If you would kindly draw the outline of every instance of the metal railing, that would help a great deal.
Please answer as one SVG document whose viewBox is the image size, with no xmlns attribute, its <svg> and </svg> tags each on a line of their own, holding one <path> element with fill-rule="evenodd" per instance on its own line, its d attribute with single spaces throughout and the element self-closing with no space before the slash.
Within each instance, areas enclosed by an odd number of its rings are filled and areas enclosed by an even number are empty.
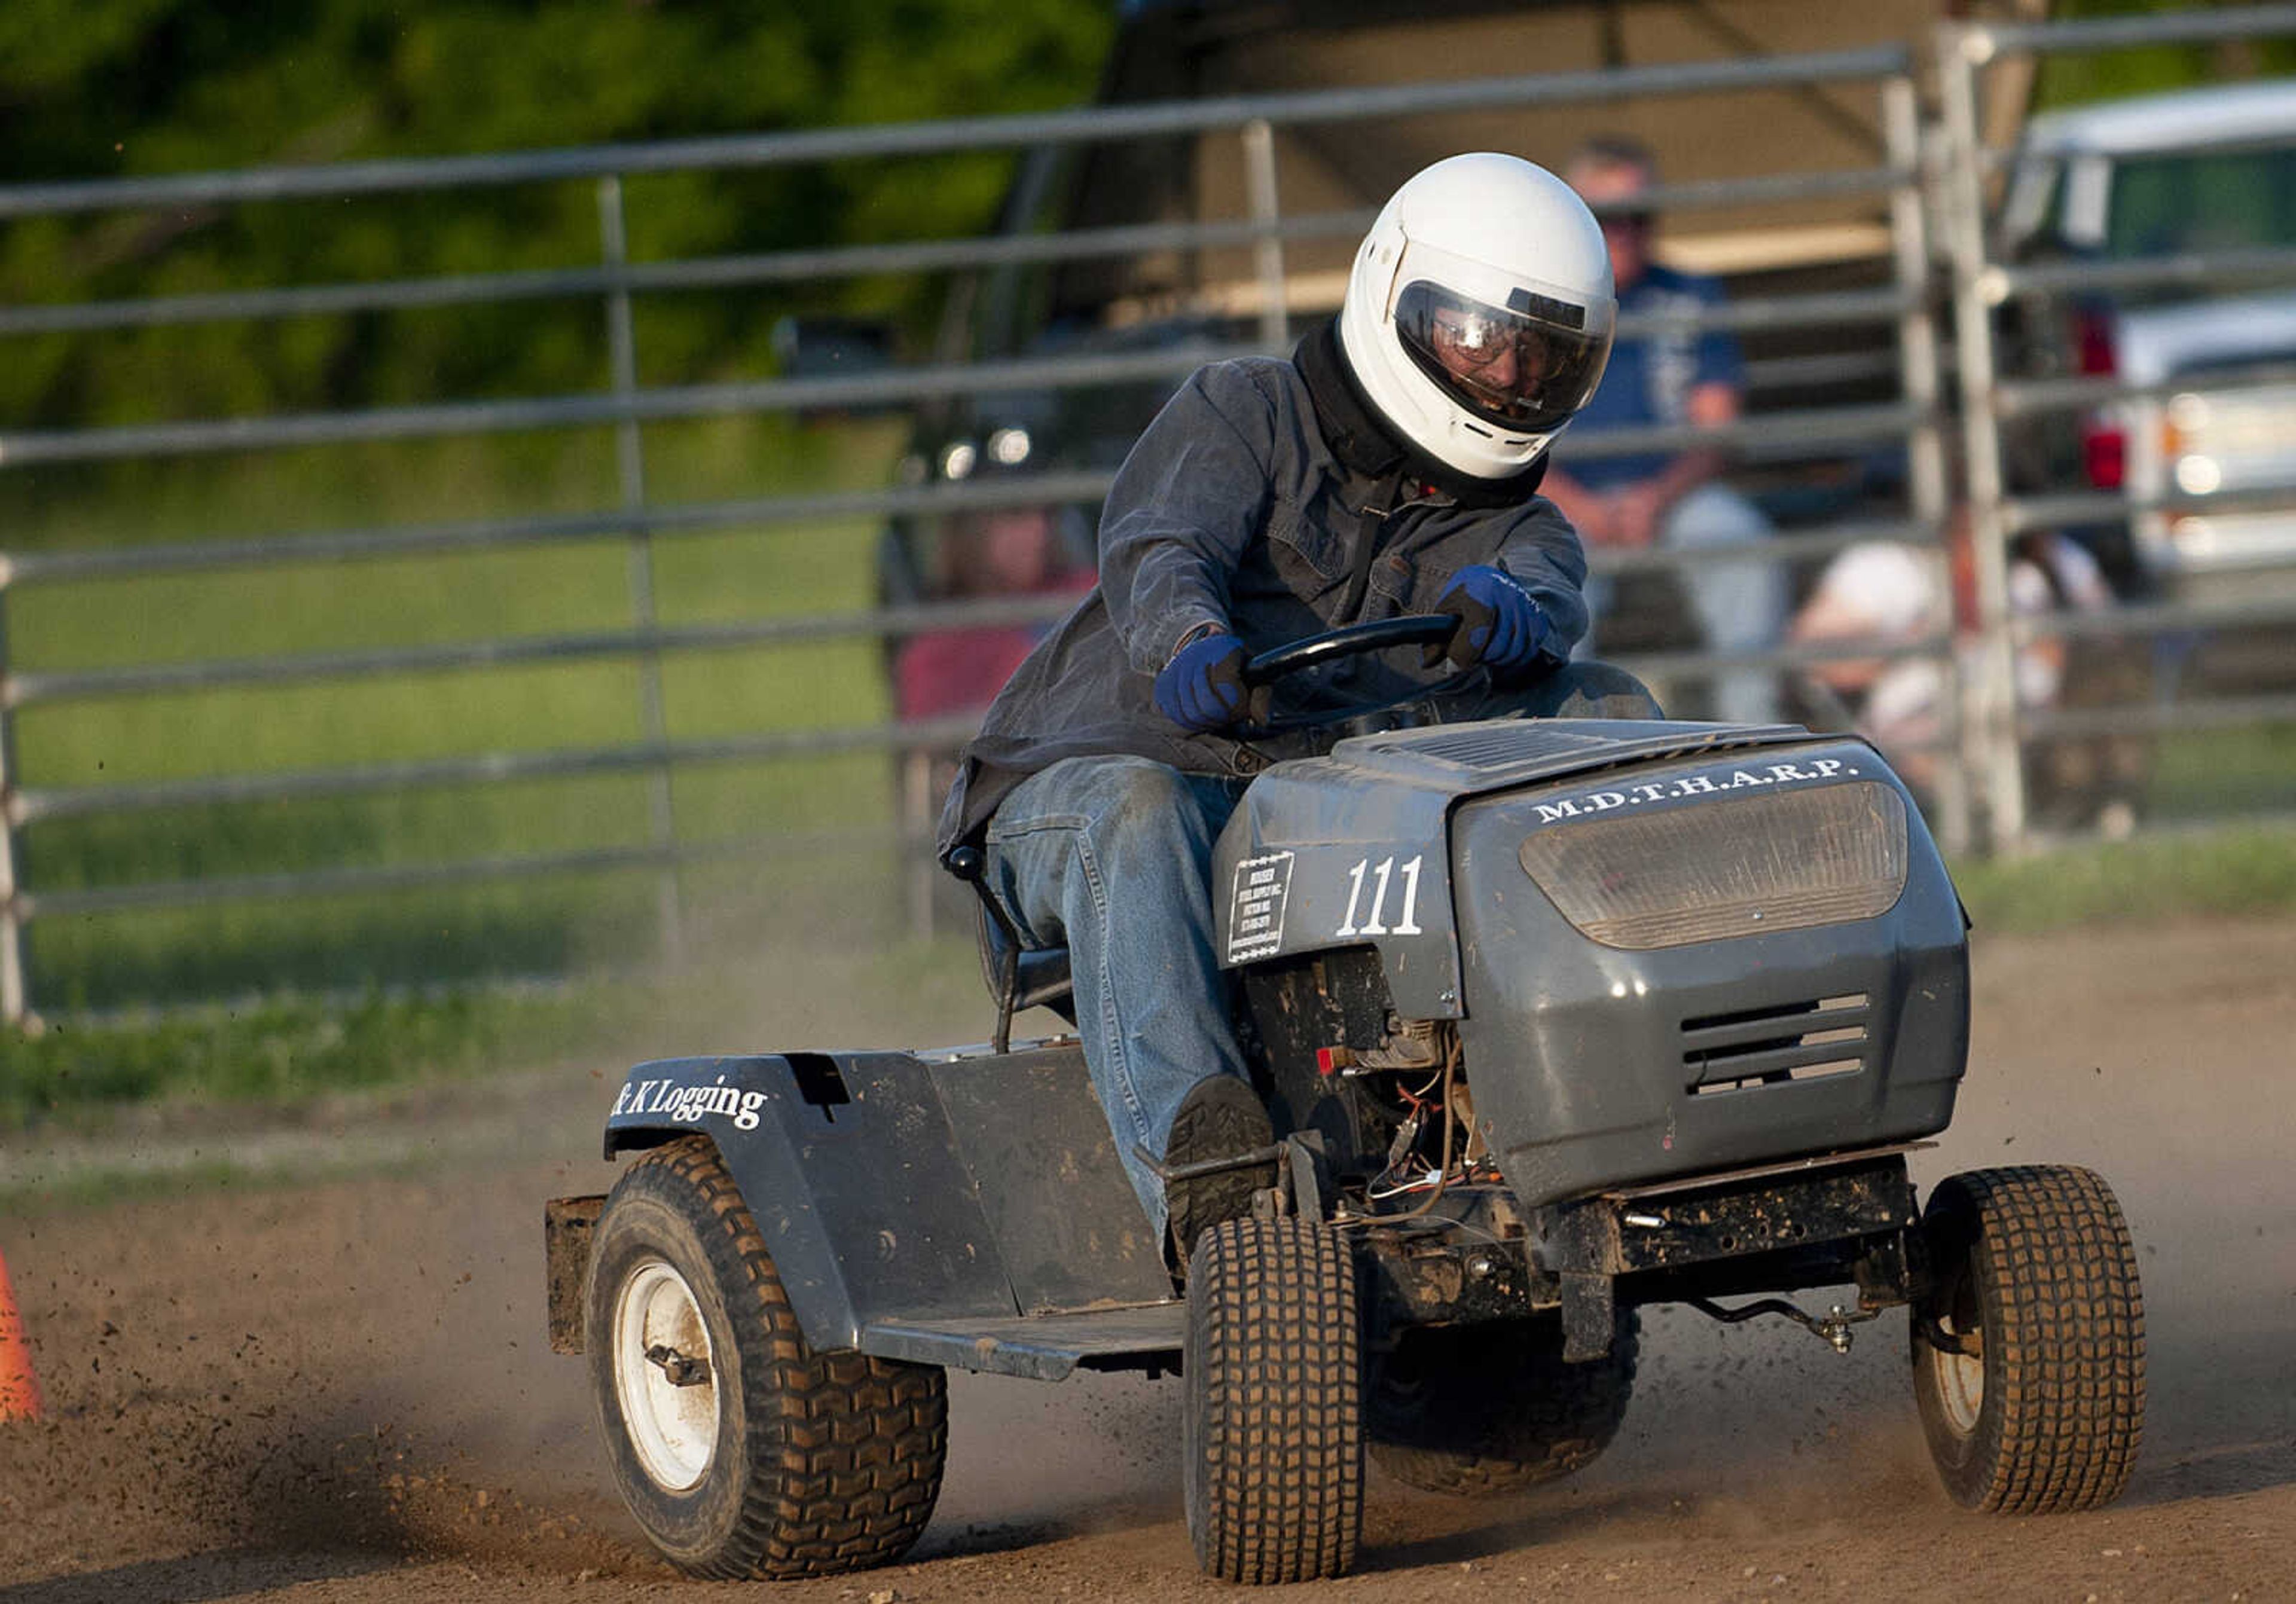
<svg viewBox="0 0 2296 1604">
<path fill-rule="evenodd" d="M 2279 511 L 2296 530 L 2296 498 L 2285 487 L 2252 496 L 2139 494 L 2121 486 L 2087 495 L 2055 484 L 2014 484 L 2005 460 L 2005 435 L 2021 422 L 2200 389 L 2232 394 L 2270 375 L 2132 382 L 2112 376 L 2020 376 L 2005 373 L 1997 316 L 2021 297 L 2062 292 L 2296 283 L 2296 249 L 2246 249 L 2113 261 L 2089 258 L 2050 264 L 2002 261 L 1989 188 L 2006 173 L 2015 153 L 1987 147 L 1980 132 L 1980 78 L 2004 59 L 2296 35 L 2296 5 L 2266 4 L 2155 16 L 2019 26 L 1948 24 L 1940 29 L 1938 211 L 1951 272 L 1960 421 L 1977 593 L 1976 670 L 1964 679 L 1964 769 L 1983 778 L 1987 839 L 2014 847 L 2029 834 L 2027 771 L 2030 749 L 2052 741 L 2286 721 L 2296 709 L 2296 697 L 2253 696 L 2054 712 L 2020 707 L 2017 654 L 2038 641 L 2103 633 L 2153 641 L 2172 631 L 2267 625 L 2296 632 L 2296 602 L 2194 602 L 2116 610 L 2105 617 L 2014 617 L 2009 595 L 2013 543 L 2021 533 L 2091 521 L 2127 523 L 2153 512 L 2220 511 L 2247 503 Z M 2205 127 L 2187 143 L 2147 144 L 2144 155 L 2208 147 Z"/>
<path fill-rule="evenodd" d="M 1897 48 L 1439 84 L 1250 96 L 1072 112 L 466 158 L 0 188 L 0 226 L 13 219 L 164 207 L 271 205 L 576 180 L 594 184 L 600 233 L 596 265 L 0 308 L 0 340 L 551 299 L 596 302 L 607 332 L 607 387 L 599 392 L 118 427 L 0 432 L 0 476 L 31 468 L 548 430 L 611 430 L 616 504 L 585 511 L 0 556 L 0 602 L 28 586 L 617 542 L 627 550 L 627 626 L 512 639 L 38 671 L 7 659 L 0 628 L 0 1017 L 21 1021 L 32 1010 L 23 931 L 35 919 L 614 869 L 658 871 L 664 943 L 677 937 L 679 866 L 737 854 L 803 849 L 785 836 L 695 842 L 680 837 L 669 781 L 681 768 L 843 752 L 945 751 L 968 732 L 964 718 L 676 739 L 663 711 L 664 659 L 839 636 L 895 639 L 925 631 L 1048 620 L 1065 605 L 1046 598 L 934 602 L 839 613 L 681 625 L 659 616 L 653 566 L 657 544 L 730 529 L 1097 502 L 1109 476 L 1089 471 L 664 505 L 649 487 L 641 426 L 680 420 L 824 411 L 1175 382 L 1204 360 L 1280 348 L 1291 323 L 1285 247 L 1357 234 L 1369 213 L 1284 214 L 1271 151 L 1277 130 L 1449 112 L 1605 103 L 1633 97 L 1823 85 L 1871 86 L 1884 159 L 1879 166 L 1666 186 L 1651 202 L 1676 213 L 1863 195 L 1887 215 L 1886 286 L 1742 299 L 1699 315 L 1700 328 L 1870 330 L 1898 392 L 1892 402 L 1757 414 L 1723 430 L 1639 429 L 1569 436 L 1578 461 L 1712 443 L 1772 463 L 1882 446 L 1906 453 L 1903 510 L 1725 549 L 1595 555 L 1597 572 L 1629 573 L 1757 557 L 1779 563 L 1818 560 L 1866 539 L 1898 539 L 1925 550 L 1942 590 L 1949 503 L 1941 342 L 1933 319 L 1931 225 L 1942 223 L 1952 266 L 1964 428 L 1980 561 L 1985 673 L 1953 693 L 1935 798 L 1939 831 L 1956 847 L 1978 840 L 1970 793 L 1981 779 L 1993 841 L 2013 842 L 2022 827 L 2013 770 L 2020 727 L 1997 682 L 2014 646 L 2003 602 L 2007 535 L 2048 503 L 2001 494 L 1996 430 L 2007 408 L 2055 400 L 1995 381 L 1988 314 L 2017 280 L 1985 254 L 1982 188 L 1990 161 L 1973 143 L 1974 31 L 1948 35 L 1945 130 L 1924 129 L 1911 52 Z M 1131 352 L 909 365 L 887 372 L 651 387 L 640 383 L 633 299 L 911 274 L 953 274 L 1218 249 L 1246 249 L 1262 295 L 1254 338 Z M 1234 137 L 1247 215 L 1191 222 L 638 262 L 628 260 L 625 177 L 1089 144 L 1181 134 Z M 584 661 L 637 666 L 636 740 L 617 744 L 123 783 L 25 789 L 16 748 L 22 709 L 111 699 Z M 58 821 L 285 799 L 353 797 L 603 773 L 648 777 L 648 838 L 636 844 L 441 863 L 356 865 L 45 890 L 20 880 L 20 832 Z M 1647 655 L 1627 665 L 1693 681 L 1737 667 L 1790 672 L 1831 657 L 1926 654 L 1957 687 L 1960 656 L 1942 636 L 1887 646 Z M 2162 38 L 2273 31 L 2293 7 L 2162 21 Z M 2079 35 L 1993 32 L 1994 49 L 2034 48 L 2128 30 L 2114 23 Z M 2152 270 L 2186 282 L 2226 265 L 2174 262 Z"/>
</svg>

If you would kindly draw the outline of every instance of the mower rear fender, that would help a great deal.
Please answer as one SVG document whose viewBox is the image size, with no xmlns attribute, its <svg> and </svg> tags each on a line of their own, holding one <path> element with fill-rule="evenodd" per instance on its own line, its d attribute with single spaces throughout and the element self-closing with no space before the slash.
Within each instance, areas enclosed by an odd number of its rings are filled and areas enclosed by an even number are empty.
<svg viewBox="0 0 2296 1604">
<path fill-rule="evenodd" d="M 923 1058 L 901 1052 L 816 1052 L 675 1060 L 643 1064 L 629 1072 L 605 1125 L 608 1158 L 699 1132 L 711 1137 L 758 1226 L 807 1339 L 816 1350 L 867 1347 L 863 1333 L 876 1322 L 939 1322 L 993 1319 L 1169 1297 L 1161 1256 L 1125 1180 L 1077 1047 L 1073 1043 Z"/>
</svg>

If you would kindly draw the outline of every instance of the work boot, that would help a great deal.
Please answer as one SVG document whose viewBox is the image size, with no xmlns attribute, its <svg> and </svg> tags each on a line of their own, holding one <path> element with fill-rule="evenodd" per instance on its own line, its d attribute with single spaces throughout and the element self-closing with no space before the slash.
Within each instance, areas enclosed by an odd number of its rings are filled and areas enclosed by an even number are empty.
<svg viewBox="0 0 2296 1604">
<path fill-rule="evenodd" d="M 1166 1145 L 1163 1163 L 1171 1169 L 1244 1154 L 1272 1146 L 1275 1137 L 1267 1110 L 1248 1082 L 1224 1073 L 1199 1081 L 1185 1096 L 1174 1117 Z M 1250 1215 L 1253 1192 L 1275 1184 L 1275 1166 L 1273 1159 L 1165 1183 L 1168 1217 L 1178 1264 L 1185 1267 L 1201 1233 L 1217 1223 Z"/>
</svg>

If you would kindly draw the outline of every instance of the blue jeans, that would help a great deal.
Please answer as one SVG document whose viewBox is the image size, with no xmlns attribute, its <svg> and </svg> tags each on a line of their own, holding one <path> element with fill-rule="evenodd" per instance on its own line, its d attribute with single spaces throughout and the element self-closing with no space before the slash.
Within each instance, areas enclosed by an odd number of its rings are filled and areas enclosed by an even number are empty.
<svg viewBox="0 0 2296 1604">
<path fill-rule="evenodd" d="M 1068 946 L 1079 1035 L 1094 1084 L 1107 1114 L 1119 1157 L 1160 1241 L 1167 1220 L 1162 1183 L 1137 1159 L 1136 1143 L 1161 1158 L 1179 1103 L 1207 1076 L 1247 1074 L 1231 1021 L 1227 984 L 1215 956 L 1209 880 L 1212 846 L 1242 794 L 1244 780 L 1188 774 L 1144 757 L 1110 756 L 1068 758 L 1029 778 L 1000 804 L 986 831 L 986 883 L 1030 947 Z"/>
<path fill-rule="evenodd" d="M 1152 759 L 1119 755 L 1067 758 L 1028 778 L 1002 802 L 986 831 L 984 882 L 1030 948 L 1068 946 L 1082 1048 L 1120 1158 L 1160 1240 L 1168 1219 L 1162 1184 L 1136 1156 L 1136 1145 L 1161 1158 L 1180 1102 L 1198 1082 L 1214 1074 L 1250 1077 L 1233 1028 L 1228 983 L 1217 958 L 1209 883 L 1212 847 L 1244 792 L 1245 780 L 1185 773 Z M 1500 692 L 1445 710 L 1456 716 L 1657 717 L 1658 708 L 1636 681 L 1603 664 L 1569 664 L 1525 691 Z"/>
</svg>

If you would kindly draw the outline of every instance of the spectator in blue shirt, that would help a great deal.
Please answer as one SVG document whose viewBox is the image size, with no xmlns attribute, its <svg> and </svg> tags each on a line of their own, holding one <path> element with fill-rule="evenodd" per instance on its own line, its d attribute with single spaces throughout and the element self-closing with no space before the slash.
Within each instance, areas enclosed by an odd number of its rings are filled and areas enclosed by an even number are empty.
<svg viewBox="0 0 2296 1604">
<path fill-rule="evenodd" d="M 1718 282 L 1662 266 L 1651 258 L 1651 214 L 1633 205 L 1656 181 L 1655 161 L 1646 149 L 1632 140 L 1601 136 L 1583 145 L 1565 168 L 1565 179 L 1596 209 L 1611 258 L 1621 323 L 1632 318 L 1643 327 L 1618 337 L 1598 392 L 1578 415 L 1582 432 L 1629 425 L 1726 425 L 1738 417 L 1744 371 L 1736 339 L 1726 329 L 1698 328 L 1693 319 L 1724 299 Z M 1719 479 L 1725 454 L 1710 446 L 1669 454 L 1593 457 L 1572 454 L 1566 446 L 1551 464 L 1544 488 L 1591 548 L 1678 550 L 1759 539 L 1772 532 L 1764 514 Z M 1785 573 L 1775 561 L 1710 562 L 1678 571 L 1708 650 L 1757 652 L 1775 647 L 1782 638 L 1790 606 Z M 1714 681 L 1713 714 L 1732 722 L 1765 723 L 1778 716 L 1777 678 L 1770 669 L 1740 669 L 1723 673 Z M 1589 580 L 1585 594 L 1598 631 L 1611 586 L 1600 577 Z"/>
</svg>

